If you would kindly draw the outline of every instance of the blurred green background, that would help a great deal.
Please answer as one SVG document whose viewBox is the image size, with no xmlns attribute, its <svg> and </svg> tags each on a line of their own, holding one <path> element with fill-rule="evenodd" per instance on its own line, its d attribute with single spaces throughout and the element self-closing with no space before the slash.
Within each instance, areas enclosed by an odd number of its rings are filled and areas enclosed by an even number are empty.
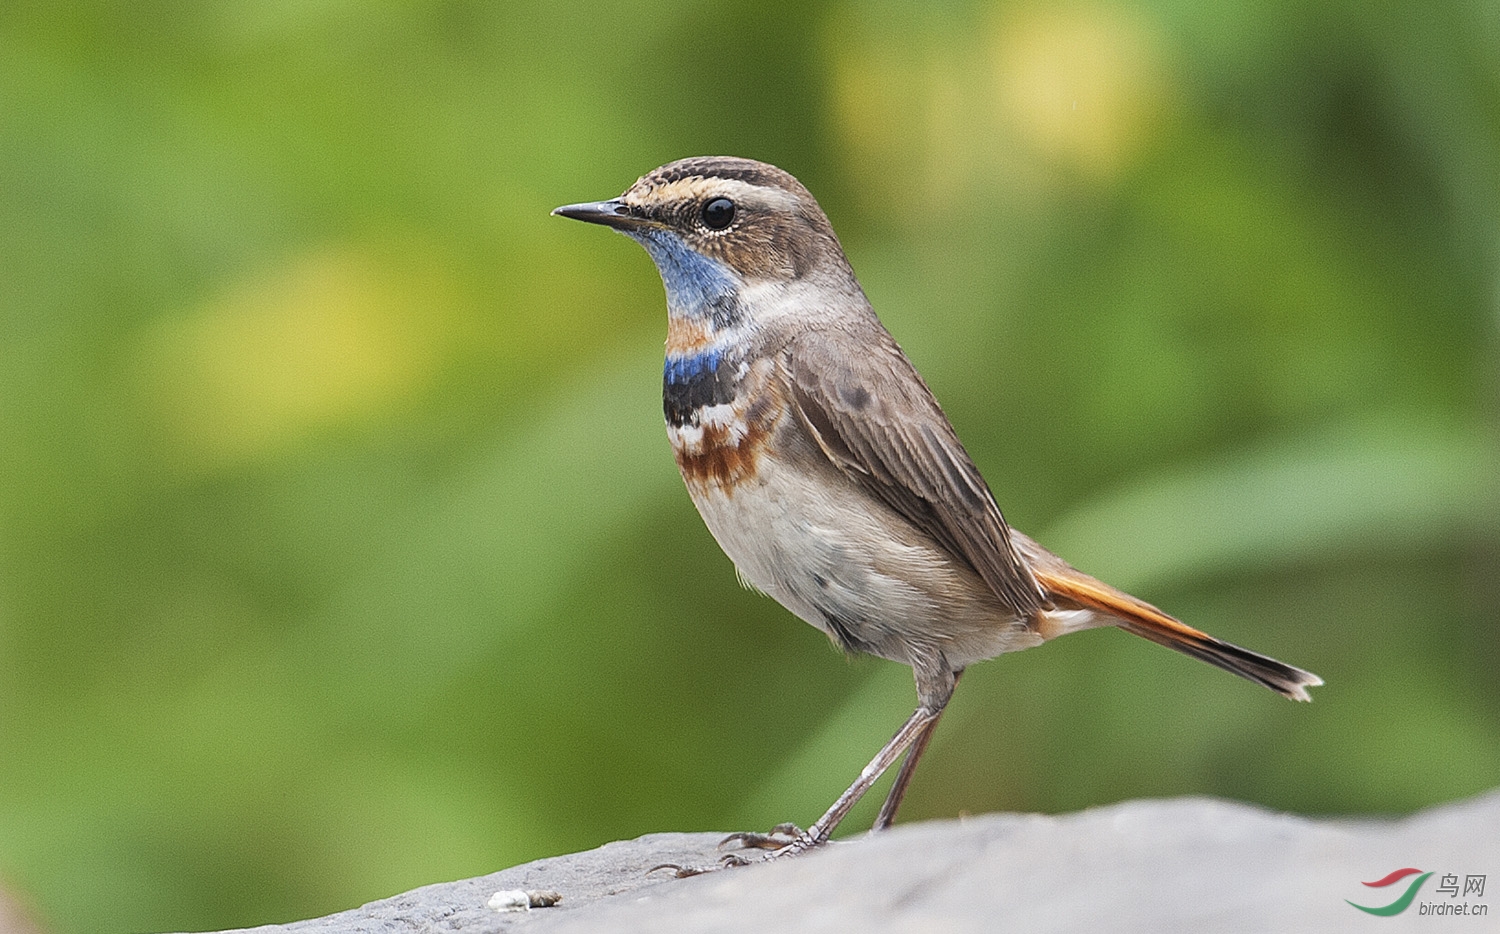
<svg viewBox="0 0 1500 934">
<path fill-rule="evenodd" d="M 770 601 L 743 591 L 681 490 L 659 416 L 662 286 L 644 253 L 622 237 L 547 216 L 555 204 L 613 196 L 654 166 L 684 155 L 734 153 L 782 164 L 820 196 L 878 310 L 934 387 L 1012 521 L 1081 566 L 1220 636 L 1319 672 L 1329 684 L 1305 707 L 1116 631 L 1091 632 L 971 670 L 903 812 L 906 820 L 1002 809 L 1064 811 L 1136 796 L 1218 794 L 1311 814 L 1400 813 L 1500 784 L 1500 375 L 1500 10 L 1494 2 L 973 3 L 639 0 L 556 6 L 457 0 L 7 3 L 0 12 L 0 882 L 58 933 L 204 929 L 316 916 L 412 887 L 654 831 L 755 828 L 816 817 L 912 709 L 910 672 L 886 661 L 848 660 Z"/>
</svg>

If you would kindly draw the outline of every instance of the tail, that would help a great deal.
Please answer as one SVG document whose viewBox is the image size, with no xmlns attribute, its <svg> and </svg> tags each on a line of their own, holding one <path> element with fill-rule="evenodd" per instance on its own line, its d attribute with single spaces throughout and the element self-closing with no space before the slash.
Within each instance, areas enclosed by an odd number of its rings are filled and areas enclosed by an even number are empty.
<svg viewBox="0 0 1500 934">
<path fill-rule="evenodd" d="M 1045 556 L 1042 560 L 1028 548 L 1022 548 L 1033 561 L 1032 571 L 1061 609 L 1087 609 L 1108 617 L 1110 622 L 1138 636 L 1206 662 L 1262 685 L 1288 698 L 1301 701 L 1311 701 L 1307 688 L 1324 684 L 1317 675 L 1220 640 L 1188 626 L 1157 608 L 1076 570 L 1049 552 L 1028 542 Z"/>
</svg>

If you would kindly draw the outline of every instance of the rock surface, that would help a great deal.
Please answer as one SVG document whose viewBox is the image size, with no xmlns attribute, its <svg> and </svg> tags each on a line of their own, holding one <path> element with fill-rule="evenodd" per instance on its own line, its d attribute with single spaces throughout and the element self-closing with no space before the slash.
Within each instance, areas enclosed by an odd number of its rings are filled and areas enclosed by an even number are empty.
<svg viewBox="0 0 1500 934">
<path fill-rule="evenodd" d="M 365 934 L 405 932 L 564 934 L 568 932 L 889 932 L 1092 931 L 1294 932 L 1443 930 L 1500 931 L 1500 790 L 1397 820 L 1312 820 L 1214 799 L 1141 800 L 1060 816 L 1002 814 L 905 826 L 793 859 L 682 879 L 647 871 L 657 864 L 713 865 L 721 833 L 655 834 L 572 855 L 544 859 L 474 879 L 434 885 L 323 918 L 251 929 L 258 934 Z M 497 890 L 557 890 L 564 899 L 555 907 L 500 913 L 486 906 Z M 1408 908 L 1395 916 L 1373 917 L 1349 905 L 1390 906 L 1419 878 L 1414 874 L 1379 888 L 1364 885 L 1407 867 L 1430 873 Z M 1462 905 L 1483 916 L 1435 917 L 1429 905 Z M 1486 876 L 1483 894 L 1461 892 L 1467 878 Z M 1439 891 L 1445 875 L 1455 876 L 1460 890 L 1456 897 Z"/>
</svg>

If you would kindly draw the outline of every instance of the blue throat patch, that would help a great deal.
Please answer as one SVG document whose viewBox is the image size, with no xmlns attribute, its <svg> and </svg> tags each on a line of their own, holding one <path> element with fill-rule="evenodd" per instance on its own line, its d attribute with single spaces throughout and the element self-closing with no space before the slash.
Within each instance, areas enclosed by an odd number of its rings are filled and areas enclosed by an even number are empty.
<svg viewBox="0 0 1500 934">
<path fill-rule="evenodd" d="M 657 267 L 664 283 L 669 313 L 679 316 L 710 320 L 716 329 L 731 326 L 739 320 L 738 295 L 738 278 L 725 264 L 694 251 L 674 233 L 650 228 L 625 232 L 642 244 Z"/>
</svg>

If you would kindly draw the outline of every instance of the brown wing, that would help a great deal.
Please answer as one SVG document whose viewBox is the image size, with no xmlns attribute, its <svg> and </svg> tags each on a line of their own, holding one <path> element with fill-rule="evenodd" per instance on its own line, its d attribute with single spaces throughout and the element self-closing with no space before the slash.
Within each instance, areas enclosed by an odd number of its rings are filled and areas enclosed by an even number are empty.
<svg viewBox="0 0 1500 934">
<path fill-rule="evenodd" d="M 811 331 L 798 336 L 785 350 L 794 404 L 823 451 L 841 470 L 969 565 L 1020 618 L 1027 619 L 1048 601 L 1044 591 L 1015 549 L 1008 528 L 987 486 L 925 383 L 888 334 L 878 326 L 858 335 L 838 330 Z"/>
</svg>

